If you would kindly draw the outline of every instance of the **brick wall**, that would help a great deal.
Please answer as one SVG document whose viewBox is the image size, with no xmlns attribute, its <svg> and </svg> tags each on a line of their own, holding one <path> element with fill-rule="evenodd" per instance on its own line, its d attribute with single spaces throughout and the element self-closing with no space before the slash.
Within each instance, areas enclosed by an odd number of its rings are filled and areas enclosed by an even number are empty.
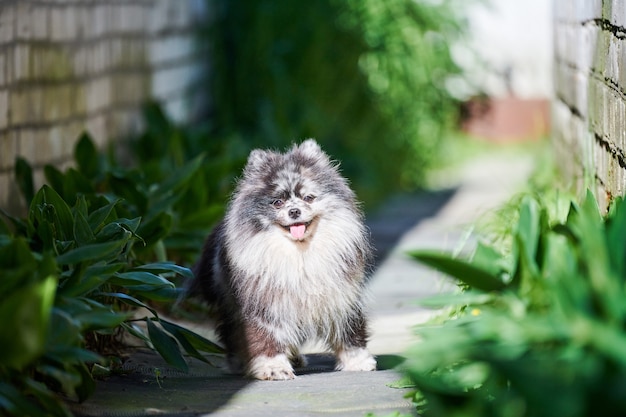
<svg viewBox="0 0 626 417">
<path fill-rule="evenodd" d="M 122 137 L 141 129 L 140 106 L 146 99 L 153 98 L 161 102 L 172 117 L 179 120 L 188 118 L 200 99 L 196 88 L 202 68 L 202 54 L 194 37 L 194 24 L 207 15 L 203 0 L 3 0 L 0 4 L 0 206 L 16 213 L 22 205 L 13 181 L 13 168 L 16 155 L 24 156 L 35 166 L 37 183 L 42 181 L 41 167 L 48 162 L 62 167 L 70 162 L 75 141 L 82 130 L 88 129 L 102 148 L 106 140 Z"/>
<path fill-rule="evenodd" d="M 558 160 L 566 177 L 572 179 L 579 190 L 588 187 L 594 190 L 600 206 L 604 209 L 612 196 L 625 194 L 626 186 L 626 2 L 622 0 L 553 0 L 554 11 L 555 57 L 555 99 L 553 103 L 553 135 Z"/>
</svg>

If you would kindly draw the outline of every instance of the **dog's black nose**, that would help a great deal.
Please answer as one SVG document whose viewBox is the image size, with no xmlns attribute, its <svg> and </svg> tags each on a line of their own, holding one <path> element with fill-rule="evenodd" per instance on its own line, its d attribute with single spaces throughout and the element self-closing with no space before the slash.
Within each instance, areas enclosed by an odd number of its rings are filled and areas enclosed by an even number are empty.
<svg viewBox="0 0 626 417">
<path fill-rule="evenodd" d="M 296 208 L 293 208 L 289 210 L 289 217 L 293 219 L 296 219 L 300 217 L 301 213 L 300 209 Z"/>
</svg>

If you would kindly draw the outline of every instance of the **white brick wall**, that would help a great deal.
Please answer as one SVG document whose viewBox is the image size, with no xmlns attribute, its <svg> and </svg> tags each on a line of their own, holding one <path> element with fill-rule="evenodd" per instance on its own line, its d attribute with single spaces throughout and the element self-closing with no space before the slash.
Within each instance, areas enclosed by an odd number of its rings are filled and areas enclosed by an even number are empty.
<svg viewBox="0 0 626 417">
<path fill-rule="evenodd" d="M 622 0 L 553 0 L 554 11 L 555 81 L 556 97 L 553 106 L 553 134 L 559 161 L 565 174 L 573 180 L 578 189 L 590 188 L 594 190 L 601 207 L 605 208 L 612 197 L 626 194 L 626 3 Z"/>
<path fill-rule="evenodd" d="M 35 165 L 37 178 L 42 179 L 41 169 L 47 162 L 65 166 L 71 159 L 74 143 L 81 131 L 89 130 L 101 147 L 110 139 L 122 137 L 141 128 L 140 107 L 149 98 L 156 98 L 172 116 L 179 120 L 187 119 L 200 98 L 197 87 L 202 70 L 203 51 L 197 51 L 194 35 L 194 24 L 207 16 L 205 0 L 66 0 L 62 1 L 4 0 L 0 2 L 0 207 L 16 212 L 24 207 L 13 184 L 14 157 L 23 156 Z"/>
</svg>

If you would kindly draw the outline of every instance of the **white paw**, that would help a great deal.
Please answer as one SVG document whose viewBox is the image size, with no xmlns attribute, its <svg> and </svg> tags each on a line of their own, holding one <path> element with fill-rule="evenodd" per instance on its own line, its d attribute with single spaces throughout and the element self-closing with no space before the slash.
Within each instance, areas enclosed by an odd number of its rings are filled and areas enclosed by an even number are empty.
<svg viewBox="0 0 626 417">
<path fill-rule="evenodd" d="M 336 370 L 343 371 L 372 371 L 376 370 L 376 359 L 364 348 L 349 348 L 344 350 L 340 350 L 337 354 L 338 361 L 336 366 Z"/>
<path fill-rule="evenodd" d="M 289 360 L 285 354 L 280 354 L 272 357 L 265 356 L 265 355 L 253 358 L 250 363 L 248 371 L 249 375 L 257 379 L 264 380 L 288 380 L 296 378 Z"/>
</svg>

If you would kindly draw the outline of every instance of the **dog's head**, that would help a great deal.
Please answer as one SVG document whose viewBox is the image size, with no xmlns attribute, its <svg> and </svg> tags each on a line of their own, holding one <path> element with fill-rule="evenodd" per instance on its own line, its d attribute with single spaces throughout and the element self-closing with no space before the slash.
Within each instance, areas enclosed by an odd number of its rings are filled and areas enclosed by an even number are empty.
<svg viewBox="0 0 626 417">
<path fill-rule="evenodd" d="M 244 207 L 238 216 L 242 216 L 258 231 L 268 231 L 280 233 L 291 240 L 299 242 L 305 241 L 313 236 L 322 218 L 328 220 L 346 209 L 353 214 L 358 212 L 354 195 L 347 182 L 339 173 L 338 166 L 321 149 L 313 139 L 309 139 L 295 146 L 285 153 L 262 150 L 255 150 L 251 152 L 242 177 L 235 193 L 231 208 Z"/>
</svg>

